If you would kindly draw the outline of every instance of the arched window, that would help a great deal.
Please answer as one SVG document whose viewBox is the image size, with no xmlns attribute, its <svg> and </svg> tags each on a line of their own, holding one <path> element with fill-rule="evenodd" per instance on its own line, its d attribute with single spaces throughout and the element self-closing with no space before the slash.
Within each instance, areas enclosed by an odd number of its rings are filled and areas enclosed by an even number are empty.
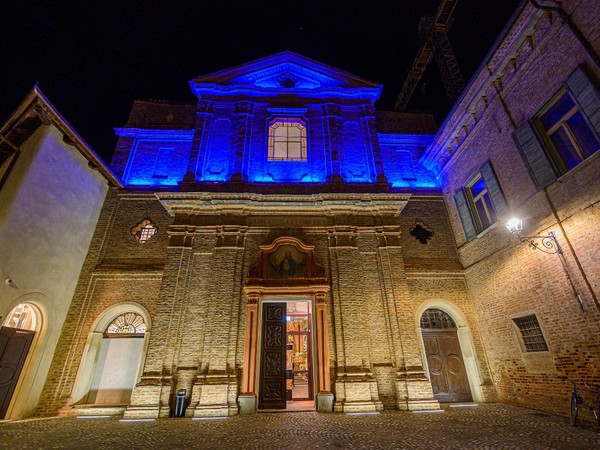
<svg viewBox="0 0 600 450">
<path fill-rule="evenodd" d="M 133 312 L 127 312 L 116 317 L 108 326 L 104 333 L 105 337 L 143 337 L 146 330 L 146 325 L 143 318 L 140 314 Z"/>
<path fill-rule="evenodd" d="M 140 368 L 140 363 L 143 353 L 143 347 L 146 325 L 144 318 L 139 313 L 132 311 L 127 311 L 112 319 L 103 331 L 101 342 L 97 343 L 98 356 L 96 360 L 89 390 L 86 400 L 87 404 L 118 405 L 129 404 L 131 393 L 137 379 Z"/>
<path fill-rule="evenodd" d="M 2 326 L 18 329 L 30 330 L 35 331 L 37 328 L 37 317 L 35 312 L 31 306 L 25 303 L 21 303 L 14 307 L 7 316 Z"/>
<path fill-rule="evenodd" d="M 445 312 L 439 309 L 431 308 L 425 311 L 421 317 L 420 323 L 420 327 L 426 329 L 437 329 L 456 328 L 456 325 L 453 319 Z"/>
<path fill-rule="evenodd" d="M 303 120 L 299 118 L 291 118 L 278 118 L 271 121 L 269 128 L 268 153 L 268 160 L 273 161 L 307 161 L 307 149 L 306 126 Z"/>
</svg>

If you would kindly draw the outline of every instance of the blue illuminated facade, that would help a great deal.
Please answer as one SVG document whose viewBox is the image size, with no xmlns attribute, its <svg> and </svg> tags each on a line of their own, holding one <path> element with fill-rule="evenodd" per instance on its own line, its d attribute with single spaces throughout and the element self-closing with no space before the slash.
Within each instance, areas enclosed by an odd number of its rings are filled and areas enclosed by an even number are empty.
<svg viewBox="0 0 600 450">
<path fill-rule="evenodd" d="M 112 166 L 127 187 L 169 190 L 217 190 L 223 188 L 251 191 L 265 185 L 290 189 L 303 186 L 322 192 L 330 190 L 392 191 L 396 190 L 437 189 L 436 177 L 419 163 L 419 158 L 432 139 L 435 130 L 430 117 L 427 125 L 423 127 L 423 120 L 415 121 L 411 114 L 385 113 L 385 125 L 379 125 L 380 114 L 375 108 L 382 86 L 291 52 L 283 53 L 190 80 L 190 88 L 197 98 L 195 105 L 153 101 L 136 101 L 127 125 L 116 129 L 119 139 Z M 268 160 L 268 125 L 281 118 L 297 120 L 306 125 L 306 161 Z"/>
</svg>

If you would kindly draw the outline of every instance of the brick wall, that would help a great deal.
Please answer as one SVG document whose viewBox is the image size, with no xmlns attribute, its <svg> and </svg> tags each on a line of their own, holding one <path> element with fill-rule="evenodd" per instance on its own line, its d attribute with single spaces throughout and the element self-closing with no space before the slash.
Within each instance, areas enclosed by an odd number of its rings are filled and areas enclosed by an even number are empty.
<svg viewBox="0 0 600 450">
<path fill-rule="evenodd" d="M 569 392 L 574 382 L 599 383 L 600 349 L 596 337 L 600 329 L 599 286 L 598 239 L 600 154 L 596 153 L 545 189 L 537 190 L 512 137 L 513 130 L 537 113 L 563 85 L 567 77 L 581 64 L 585 65 L 596 84 L 600 72 L 573 34 L 557 16 L 539 12 L 527 5 L 507 35 L 491 56 L 487 68 L 476 74 L 462 101 L 447 122 L 448 126 L 437 134 L 433 148 L 448 148 L 445 159 L 438 159 L 439 175 L 466 280 L 474 314 L 500 400 L 560 414 L 568 414 Z M 508 214 L 498 218 L 498 222 L 470 241 L 466 240 L 453 197 L 487 160 L 491 162 L 509 208 Z M 564 251 L 565 270 L 558 255 L 548 255 L 527 246 L 508 233 L 504 225 L 511 214 L 522 217 L 526 234 L 533 235 L 554 232 Z M 600 9 L 594 1 L 562 2 L 585 37 L 597 46 Z M 536 313 L 549 348 L 548 352 L 524 352 L 512 318 Z M 571 286 L 569 276 L 581 298 L 581 306 Z"/>
</svg>

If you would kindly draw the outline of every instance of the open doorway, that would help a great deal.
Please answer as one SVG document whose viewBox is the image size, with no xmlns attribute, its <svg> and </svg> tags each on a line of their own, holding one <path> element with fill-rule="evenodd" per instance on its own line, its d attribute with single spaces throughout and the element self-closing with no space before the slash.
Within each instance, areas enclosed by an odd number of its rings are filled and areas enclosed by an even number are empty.
<svg viewBox="0 0 600 450">
<path fill-rule="evenodd" d="M 287 302 L 286 325 L 286 371 L 287 409 L 294 409 L 295 407 L 308 408 L 314 407 L 313 373 L 312 366 L 312 326 L 311 303 L 307 301 L 301 302 Z"/>
<path fill-rule="evenodd" d="M 264 410 L 274 409 L 279 410 L 314 410 L 314 389 L 312 339 L 312 303 L 308 301 L 289 301 L 287 302 L 264 302 L 263 307 L 259 409 Z"/>
</svg>

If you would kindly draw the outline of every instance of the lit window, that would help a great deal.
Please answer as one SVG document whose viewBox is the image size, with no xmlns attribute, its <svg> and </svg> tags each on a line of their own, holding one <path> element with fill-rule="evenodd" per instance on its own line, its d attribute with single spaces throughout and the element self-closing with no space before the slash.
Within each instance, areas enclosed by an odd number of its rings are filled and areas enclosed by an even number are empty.
<svg viewBox="0 0 600 450">
<path fill-rule="evenodd" d="M 563 91 L 548 105 L 539 113 L 535 120 L 537 127 L 543 132 L 548 152 L 560 175 L 565 173 L 579 164 L 586 158 L 600 149 L 600 143 L 588 125 L 584 117 L 577 107 L 569 92 Z"/>
<path fill-rule="evenodd" d="M 541 328 L 535 315 L 531 315 L 513 319 L 520 332 L 521 339 L 525 352 L 535 352 L 548 351 L 548 348 L 542 332 Z"/>
<path fill-rule="evenodd" d="M 105 336 L 122 335 L 127 335 L 124 337 L 134 337 L 142 335 L 146 332 L 146 325 L 144 319 L 140 314 L 133 312 L 127 312 L 116 317 L 108 326 L 105 332 Z"/>
<path fill-rule="evenodd" d="M 588 75 L 585 67 L 580 66 L 565 80 L 564 86 L 534 117 L 520 125 L 513 133 L 513 137 L 535 184 L 538 189 L 544 188 L 575 167 L 600 149 L 600 92 L 593 81 Z"/>
<path fill-rule="evenodd" d="M 275 161 L 307 161 L 307 149 L 306 126 L 302 120 L 298 118 L 279 118 L 272 121 L 269 127 L 268 154 L 268 160 Z"/>
<path fill-rule="evenodd" d="M 508 208 L 501 189 L 491 164 L 488 162 L 470 179 L 466 185 L 455 194 L 455 201 L 459 215 L 467 240 L 472 239 L 484 230 L 488 228 L 498 220 L 498 216 L 502 217 L 507 212 Z"/>
<path fill-rule="evenodd" d="M 30 330 L 35 331 L 37 328 L 37 317 L 32 307 L 23 303 L 15 306 L 7 316 L 5 320 L 2 324 L 2 326 L 12 328 Z"/>
<path fill-rule="evenodd" d="M 490 197 L 488 189 L 481 173 L 479 173 L 466 185 L 466 191 L 474 213 L 473 215 L 476 222 L 477 228 L 481 231 L 487 229 L 492 224 L 496 222 L 496 213 Z"/>
<path fill-rule="evenodd" d="M 146 219 L 141 222 L 135 227 L 131 231 L 131 233 L 135 238 L 138 242 L 143 243 L 147 242 L 152 236 L 158 232 L 158 229 L 153 225 L 149 219 Z"/>
</svg>

